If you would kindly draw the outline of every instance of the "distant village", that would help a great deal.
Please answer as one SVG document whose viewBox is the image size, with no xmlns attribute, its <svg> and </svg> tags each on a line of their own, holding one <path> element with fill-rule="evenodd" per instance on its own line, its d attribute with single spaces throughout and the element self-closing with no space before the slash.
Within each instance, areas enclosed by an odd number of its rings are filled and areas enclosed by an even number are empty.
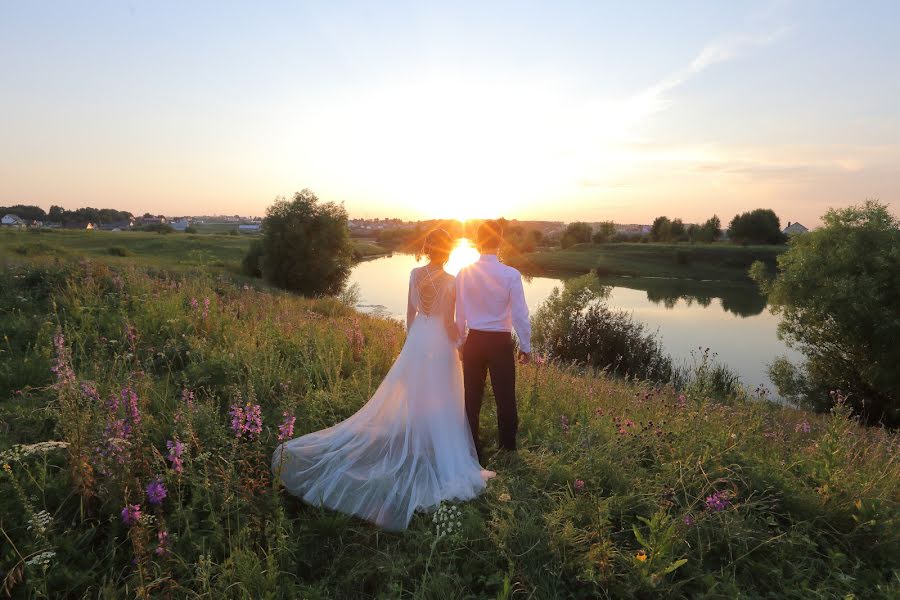
<svg viewBox="0 0 900 600">
<path fill-rule="evenodd" d="M 129 213 L 105 209 L 80 209 L 73 211 L 65 211 L 54 206 L 48 214 L 38 207 L 20 205 L 0 209 L 2 228 L 30 228 L 109 231 L 157 231 L 161 230 L 194 233 L 258 234 L 262 227 L 262 218 L 236 215 L 179 216 L 175 217 L 146 214 L 136 217 Z M 421 225 L 422 221 L 407 221 L 397 218 L 355 218 L 347 220 L 351 236 L 361 238 L 378 238 L 388 231 L 409 229 Z M 560 221 L 526 221 L 510 220 L 509 224 L 527 230 L 539 231 L 545 238 L 557 237 L 566 229 L 567 223 Z M 652 226 L 645 224 L 615 224 L 615 233 L 623 237 L 642 237 L 650 234 Z M 800 223 L 789 221 L 782 232 L 788 236 L 805 233 L 809 230 Z M 594 230 L 599 228 L 600 222 L 588 223 Z"/>
</svg>

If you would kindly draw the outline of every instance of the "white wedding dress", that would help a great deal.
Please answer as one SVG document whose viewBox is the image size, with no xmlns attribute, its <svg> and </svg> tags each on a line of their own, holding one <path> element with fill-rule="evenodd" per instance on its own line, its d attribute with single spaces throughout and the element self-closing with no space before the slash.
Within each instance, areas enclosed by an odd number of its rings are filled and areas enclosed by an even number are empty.
<svg viewBox="0 0 900 600">
<path fill-rule="evenodd" d="M 273 471 L 289 492 L 316 506 L 322 506 L 366 519 L 386 529 L 406 529 L 415 510 L 432 510 L 443 500 L 469 500 L 480 493 L 493 473 L 480 468 L 465 413 L 462 368 L 456 349 L 456 332 L 454 320 L 455 279 L 440 269 L 421 268 L 413 269 L 410 279 L 407 339 L 396 361 L 371 399 L 353 416 L 329 428 L 288 441 L 277 448 L 273 457 Z"/>
</svg>

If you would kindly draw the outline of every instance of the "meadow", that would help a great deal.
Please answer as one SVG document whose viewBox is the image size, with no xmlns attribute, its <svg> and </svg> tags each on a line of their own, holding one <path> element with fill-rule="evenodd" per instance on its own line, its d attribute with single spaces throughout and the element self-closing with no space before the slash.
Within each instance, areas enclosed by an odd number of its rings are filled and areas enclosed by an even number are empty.
<svg viewBox="0 0 900 600">
<path fill-rule="evenodd" d="M 548 273 L 584 273 L 592 270 L 603 276 L 659 277 L 751 283 L 747 272 L 754 261 L 761 261 L 774 271 L 777 256 L 786 250 L 786 246 L 742 246 L 722 242 L 713 244 L 668 243 L 633 243 L 579 244 L 564 250 L 543 250 L 515 257 L 511 263 L 522 271 L 535 274 Z"/>
<path fill-rule="evenodd" d="M 31 256 L 54 257 L 62 259 L 76 259 L 82 257 L 101 259 L 111 264 L 125 265 L 138 263 L 161 268 L 178 269 L 193 267 L 240 272 L 240 264 L 256 236 L 244 234 L 235 235 L 202 233 L 198 234 L 145 232 L 135 231 L 121 232 L 29 229 L 24 231 L 3 228 L 0 232 L 0 252 L 23 257 Z M 369 240 L 353 240 L 354 253 L 360 258 L 383 254 L 388 251 Z"/>
<path fill-rule="evenodd" d="M 370 397 L 402 346 L 405 331 L 399 322 L 359 314 L 336 299 L 302 299 L 235 276 L 227 268 L 243 239 L 129 233 L 119 238 L 132 255 L 109 253 L 113 236 L 69 238 L 64 234 L 4 236 L 0 264 L 0 302 L 4 324 L 0 365 L 0 590 L 14 598 L 668 598 L 895 598 L 900 594 L 899 473 L 897 434 L 858 425 L 840 399 L 831 415 L 814 414 L 748 397 L 716 397 L 700 383 L 679 389 L 543 361 L 519 371 L 520 450 L 517 456 L 493 456 L 487 466 L 499 472 L 481 498 L 416 518 L 407 532 L 387 533 L 359 520 L 303 504 L 280 490 L 269 471 L 271 453 L 281 439 L 327 427 L 351 415 Z M 496 437 L 496 418 L 489 398 L 481 421 L 486 441 Z M 153 249 L 157 239 L 183 244 L 179 250 Z M 185 263 L 190 248 L 199 250 L 197 265 Z M 439 516 L 453 514 L 449 530 Z M 225 243 L 217 250 L 192 245 Z"/>
</svg>

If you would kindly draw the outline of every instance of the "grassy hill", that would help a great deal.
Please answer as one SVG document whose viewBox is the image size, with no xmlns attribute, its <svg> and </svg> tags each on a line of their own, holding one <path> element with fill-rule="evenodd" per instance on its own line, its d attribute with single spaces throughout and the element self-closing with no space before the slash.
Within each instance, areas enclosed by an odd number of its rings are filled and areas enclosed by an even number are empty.
<svg viewBox="0 0 900 600">
<path fill-rule="evenodd" d="M 582 273 L 596 269 L 600 275 L 654 277 L 667 277 L 702 280 L 716 280 L 750 282 L 747 271 L 754 261 L 759 260 L 774 268 L 776 257 L 786 250 L 785 246 L 739 246 L 728 244 L 657 244 L 616 243 L 612 244 L 580 244 L 565 250 L 546 250 L 523 255 L 510 260 L 511 264 L 524 272 L 536 274 L 552 272 L 559 273 Z"/>
<path fill-rule="evenodd" d="M 482 498 L 462 504 L 458 531 L 438 538 L 431 515 L 417 515 L 406 533 L 387 533 L 361 521 L 306 505 L 279 490 L 268 469 L 285 415 L 296 417 L 294 436 L 327 427 L 351 415 L 371 396 L 402 346 L 404 331 L 399 323 L 358 314 L 335 300 L 312 300 L 256 288 L 205 268 L 160 269 L 105 254 L 100 243 L 85 261 L 70 245 L 63 260 L 11 252 L 0 258 L 0 299 L 4 328 L 0 360 L 0 584 L 15 597 L 84 598 L 713 598 L 896 598 L 898 593 L 898 482 L 900 478 L 896 434 L 854 424 L 843 409 L 823 417 L 761 401 L 724 403 L 695 389 L 676 390 L 550 364 L 521 368 L 517 382 L 521 424 L 519 455 L 493 457 L 487 466 L 499 472 Z M 251 436 L 233 431 L 233 408 L 260 405 L 263 431 Z M 496 439 L 496 416 L 489 398 L 481 421 L 486 441 Z"/>
</svg>

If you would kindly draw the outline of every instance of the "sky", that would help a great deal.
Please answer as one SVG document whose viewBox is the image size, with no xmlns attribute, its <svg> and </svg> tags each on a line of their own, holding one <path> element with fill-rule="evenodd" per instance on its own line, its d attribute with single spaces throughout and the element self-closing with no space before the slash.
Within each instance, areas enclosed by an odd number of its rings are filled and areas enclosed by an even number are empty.
<svg viewBox="0 0 900 600">
<path fill-rule="evenodd" d="M 0 205 L 19 204 L 109 207 L 137 213 L 261 215 L 276 197 L 309 187 L 324 201 L 343 202 L 351 217 L 491 217 L 648 223 L 661 214 L 697 223 L 716 213 L 726 224 L 735 213 L 772 207 L 782 219 L 817 226 L 824 210 L 878 198 L 900 214 L 900 35 L 900 3 L 892 1 L 642 2 L 341 2 L 57 2 L 0 0 Z"/>
</svg>

